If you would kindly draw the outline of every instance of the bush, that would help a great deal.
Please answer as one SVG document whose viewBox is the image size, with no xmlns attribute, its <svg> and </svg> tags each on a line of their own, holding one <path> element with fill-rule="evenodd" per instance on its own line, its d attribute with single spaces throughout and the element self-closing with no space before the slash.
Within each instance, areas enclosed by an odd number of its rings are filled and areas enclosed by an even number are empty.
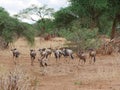
<svg viewBox="0 0 120 90">
<path fill-rule="evenodd" d="M 25 73 L 21 68 L 22 67 L 16 67 L 15 69 L 7 74 L 4 74 L 0 76 L 0 90 L 37 90 L 35 89 L 37 84 L 37 79 L 32 77 L 30 79 L 30 76 Z"/>
<path fill-rule="evenodd" d="M 85 50 L 89 48 L 94 48 L 95 49 L 99 47 L 100 43 L 100 41 L 97 37 L 98 29 L 94 29 L 94 30 L 83 28 L 79 29 L 76 27 L 72 27 L 72 31 L 74 32 L 72 32 L 68 30 L 64 30 L 64 29 L 59 32 L 60 35 L 64 37 L 69 41 L 71 42 L 67 44 L 72 47 L 74 47 L 75 45 L 76 49 L 80 49 Z"/>
</svg>

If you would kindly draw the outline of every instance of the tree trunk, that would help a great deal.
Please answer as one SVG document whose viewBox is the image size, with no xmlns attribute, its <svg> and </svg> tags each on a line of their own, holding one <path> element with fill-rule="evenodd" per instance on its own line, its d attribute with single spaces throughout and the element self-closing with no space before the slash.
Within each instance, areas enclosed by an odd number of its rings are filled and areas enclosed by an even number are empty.
<svg viewBox="0 0 120 90">
<path fill-rule="evenodd" d="M 116 18 L 117 20 L 116 16 L 113 22 L 111 34 L 111 40 L 115 37 L 116 27 Z"/>
</svg>

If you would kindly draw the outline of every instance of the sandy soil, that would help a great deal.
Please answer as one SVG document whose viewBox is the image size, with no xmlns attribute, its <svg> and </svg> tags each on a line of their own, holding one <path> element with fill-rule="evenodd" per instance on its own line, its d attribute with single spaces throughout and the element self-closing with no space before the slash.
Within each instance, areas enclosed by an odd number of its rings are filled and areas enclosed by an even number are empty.
<svg viewBox="0 0 120 90">
<path fill-rule="evenodd" d="M 17 47 L 19 51 L 20 49 L 21 54 L 19 58 L 19 64 L 16 65 L 23 69 L 26 73 L 38 79 L 37 80 L 36 90 L 120 90 L 120 54 L 114 54 L 110 56 L 105 56 L 97 55 L 97 60 L 95 64 L 89 64 L 89 60 L 91 60 L 88 58 L 87 62 L 85 65 L 81 65 L 79 62 L 77 57 L 76 56 L 74 60 L 71 60 L 68 56 L 67 60 L 69 61 L 67 63 L 63 56 L 60 61 L 57 64 L 53 55 L 51 56 L 48 62 L 48 67 L 43 69 L 42 67 L 39 67 L 39 63 L 37 59 L 39 58 L 39 52 L 37 52 L 37 57 L 34 63 L 34 66 L 31 66 L 30 61 L 29 50 L 32 48 L 36 49 L 37 51 L 39 48 L 46 47 L 50 47 L 55 48 L 62 47 L 64 43 L 67 40 L 60 38 L 56 38 L 50 41 L 44 41 L 43 39 L 37 38 L 35 40 L 35 45 L 32 47 L 31 48 L 23 38 L 22 38 L 18 40 L 18 41 L 14 43 L 14 47 Z M 13 64 L 12 54 L 10 50 L 11 49 L 8 50 L 0 51 L 0 72 L 1 74 L 5 72 L 12 71 L 15 67 L 14 62 Z"/>
</svg>

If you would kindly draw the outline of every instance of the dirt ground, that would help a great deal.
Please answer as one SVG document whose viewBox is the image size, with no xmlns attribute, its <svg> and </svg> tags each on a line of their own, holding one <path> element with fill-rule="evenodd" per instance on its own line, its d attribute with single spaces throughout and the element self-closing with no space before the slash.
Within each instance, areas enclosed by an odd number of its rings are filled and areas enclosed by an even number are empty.
<svg viewBox="0 0 120 90">
<path fill-rule="evenodd" d="M 63 56 L 61 59 L 57 64 L 53 55 L 49 58 L 48 65 L 48 67 L 46 68 L 39 67 L 39 63 L 37 59 L 39 58 L 39 53 L 37 50 L 37 57 L 34 63 L 34 66 L 31 66 L 30 61 L 29 50 L 32 48 L 34 48 L 36 50 L 43 47 L 50 47 L 55 48 L 62 47 L 66 40 L 61 38 L 56 38 L 50 41 L 44 41 L 43 39 L 37 38 L 35 40 L 35 45 L 31 48 L 23 38 L 20 38 L 19 40 L 14 43 L 14 47 L 18 48 L 18 49 L 21 53 L 20 58 L 19 56 L 19 61 L 17 65 L 18 66 L 23 69 L 26 73 L 36 78 L 37 80 L 36 89 L 34 90 L 120 90 L 120 54 L 114 54 L 110 56 L 105 56 L 97 55 L 97 60 L 95 64 L 89 64 L 89 58 L 87 59 L 87 63 L 84 65 L 80 64 L 77 57 L 75 57 L 72 61 L 69 57 L 67 58 L 68 62 L 67 63 Z M 2 51 L 0 51 L 0 72 L 1 74 L 5 72 L 12 71 L 15 67 L 10 49 Z"/>
</svg>

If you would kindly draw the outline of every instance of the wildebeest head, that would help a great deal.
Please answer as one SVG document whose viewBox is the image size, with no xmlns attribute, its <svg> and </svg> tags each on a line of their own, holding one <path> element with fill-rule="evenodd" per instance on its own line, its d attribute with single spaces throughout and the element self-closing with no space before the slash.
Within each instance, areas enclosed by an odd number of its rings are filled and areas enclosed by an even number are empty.
<svg viewBox="0 0 120 90">
<path fill-rule="evenodd" d="M 13 54 L 13 57 L 17 57 L 15 58 L 19 57 L 20 53 L 16 48 L 12 49 L 11 50 Z"/>
</svg>

